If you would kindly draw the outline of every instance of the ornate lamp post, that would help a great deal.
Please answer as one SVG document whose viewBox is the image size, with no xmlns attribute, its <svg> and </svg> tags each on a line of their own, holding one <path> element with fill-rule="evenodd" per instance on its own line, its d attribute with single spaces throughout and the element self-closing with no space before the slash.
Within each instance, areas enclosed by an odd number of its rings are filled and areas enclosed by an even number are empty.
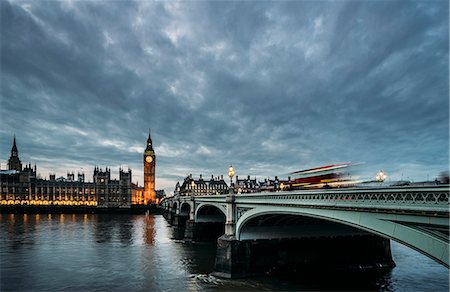
<svg viewBox="0 0 450 292">
<path fill-rule="evenodd" d="M 236 212 L 235 197 L 233 184 L 232 179 L 235 173 L 234 169 L 232 165 L 231 164 L 228 170 L 228 175 L 230 178 L 230 185 L 229 192 L 226 197 L 226 206 L 227 204 L 226 210 L 225 235 L 227 236 L 234 237 L 235 235 L 235 229 L 236 221 L 235 216 Z"/>
<path fill-rule="evenodd" d="M 376 178 L 377 181 L 380 182 L 380 185 L 386 180 L 387 176 L 381 169 L 379 173 L 377 173 Z"/>
<path fill-rule="evenodd" d="M 233 190 L 233 186 L 232 179 L 235 173 L 234 169 L 232 165 L 231 164 L 228 170 L 228 175 L 230 178 L 230 192 L 234 191 Z"/>
</svg>

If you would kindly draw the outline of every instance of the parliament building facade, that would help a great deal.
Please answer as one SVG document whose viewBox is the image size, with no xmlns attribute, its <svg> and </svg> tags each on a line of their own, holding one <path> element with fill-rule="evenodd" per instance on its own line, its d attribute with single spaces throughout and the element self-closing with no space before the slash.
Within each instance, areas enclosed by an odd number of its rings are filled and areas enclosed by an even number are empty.
<svg viewBox="0 0 450 292">
<path fill-rule="evenodd" d="M 93 182 L 86 182 L 84 173 L 77 173 L 77 179 L 73 172 L 67 174 L 67 178 L 62 177 L 56 178 L 55 174 L 50 174 L 49 180 L 37 177 L 36 164 L 34 167 L 30 164 L 23 166 L 19 158 L 15 136 L 14 138 L 7 170 L 0 170 L 0 205 L 51 205 L 90 206 L 108 208 L 130 208 L 132 204 L 147 204 L 156 203 L 155 180 L 155 153 L 152 146 L 150 134 L 149 134 L 146 151 L 144 153 L 144 178 L 145 184 L 143 188 L 132 183 L 132 173 L 130 169 L 119 169 L 119 179 L 111 179 L 111 170 L 94 167 Z"/>
</svg>

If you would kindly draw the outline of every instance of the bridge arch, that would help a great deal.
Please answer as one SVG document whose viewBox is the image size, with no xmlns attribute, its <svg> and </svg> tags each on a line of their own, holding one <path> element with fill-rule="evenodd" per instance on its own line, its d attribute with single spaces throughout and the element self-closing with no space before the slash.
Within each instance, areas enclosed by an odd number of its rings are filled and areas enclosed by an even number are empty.
<svg viewBox="0 0 450 292">
<path fill-rule="evenodd" d="M 428 232 L 422 228 L 414 228 L 410 223 L 406 224 L 399 220 L 397 214 L 375 213 L 342 210 L 318 209 L 297 207 L 275 206 L 259 206 L 243 213 L 238 219 L 236 226 L 236 238 L 240 241 L 244 234 L 242 231 L 248 222 L 260 216 L 267 215 L 297 215 L 334 222 L 349 226 L 386 238 L 393 240 L 418 251 L 442 264 L 449 268 L 448 249 L 448 234 L 447 241 L 443 238 L 436 237 L 432 232 Z M 429 224 L 444 227 L 448 218 L 434 217 L 427 219 L 417 216 L 411 216 L 410 221 L 414 221 L 419 226 L 425 224 Z"/>
<path fill-rule="evenodd" d="M 183 216 L 189 216 L 191 208 L 192 208 L 190 204 L 187 202 L 183 202 L 182 204 L 181 202 L 180 211 L 180 215 Z"/>
<path fill-rule="evenodd" d="M 218 204 L 202 203 L 196 207 L 195 214 L 195 222 L 225 222 L 226 220 L 226 208 L 223 206 Z"/>
<path fill-rule="evenodd" d="M 195 212 L 195 236 L 196 240 L 201 241 L 217 241 L 218 238 L 223 235 L 225 231 L 226 213 L 226 208 L 219 204 L 201 203 L 196 207 Z"/>
<path fill-rule="evenodd" d="M 347 225 L 323 219 L 299 214 L 281 213 L 266 213 L 253 216 L 240 226 L 239 240 L 275 239 L 280 239 L 321 238 L 331 238 L 339 236 L 371 235 L 369 232 Z"/>
</svg>

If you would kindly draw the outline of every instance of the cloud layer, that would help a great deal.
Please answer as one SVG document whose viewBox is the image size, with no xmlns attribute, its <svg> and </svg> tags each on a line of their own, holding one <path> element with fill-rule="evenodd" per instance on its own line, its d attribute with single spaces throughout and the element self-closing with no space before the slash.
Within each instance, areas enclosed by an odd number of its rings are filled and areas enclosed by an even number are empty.
<svg viewBox="0 0 450 292">
<path fill-rule="evenodd" d="M 440 171 L 448 169 L 449 153 L 449 21 L 447 1 L 368 1 L 204 2 L 43 1 L 1 1 L 1 113 L 0 143 L 2 168 L 8 159 L 13 133 L 17 138 L 21 160 L 38 164 L 38 170 L 44 177 L 52 170 L 63 176 L 66 170 L 74 171 L 83 170 L 90 177 L 94 165 L 109 166 L 117 172 L 119 166 L 129 166 L 133 171 L 133 180 L 142 182 L 142 153 L 150 126 L 157 156 L 157 187 L 172 191 L 176 181 L 191 173 L 195 175 L 225 174 L 230 162 L 235 166 L 237 174 L 264 177 L 278 175 L 285 176 L 288 172 L 336 162 L 365 162 L 362 176 L 371 177 L 381 168 L 393 179 L 409 178 L 417 180 L 436 177 Z"/>
</svg>

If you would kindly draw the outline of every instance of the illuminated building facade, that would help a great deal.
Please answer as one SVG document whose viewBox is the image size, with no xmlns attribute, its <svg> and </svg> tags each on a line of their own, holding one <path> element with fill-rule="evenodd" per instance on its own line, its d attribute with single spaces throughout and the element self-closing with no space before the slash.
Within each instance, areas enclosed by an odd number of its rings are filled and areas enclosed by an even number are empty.
<svg viewBox="0 0 450 292">
<path fill-rule="evenodd" d="M 136 184 L 132 183 L 132 204 L 135 205 L 143 205 L 145 200 L 144 195 L 144 187 L 141 187 Z"/>
<path fill-rule="evenodd" d="M 178 181 L 175 187 L 175 195 L 185 195 L 189 196 L 192 195 L 196 196 L 203 195 L 212 195 L 225 194 L 229 192 L 229 188 L 226 182 L 224 181 L 223 176 L 218 177 L 211 176 L 211 180 L 206 180 L 200 175 L 199 179 L 194 179 L 191 174 L 184 179 L 181 185 Z M 237 176 L 233 186 L 235 194 L 249 193 L 253 193 L 265 191 L 281 191 L 281 183 L 287 183 L 287 181 L 279 180 L 277 176 L 273 179 L 266 179 L 263 181 L 259 181 L 255 178 L 253 179 L 248 176 L 242 180 Z"/>
<path fill-rule="evenodd" d="M 66 178 L 62 177 L 56 178 L 54 174 L 50 174 L 49 180 L 37 177 L 36 166 L 32 167 L 30 163 L 23 168 L 18 155 L 18 151 L 15 138 L 13 144 L 10 157 L 8 161 L 8 170 L 0 170 L 0 203 L 3 205 L 57 205 L 88 206 L 124 208 L 129 208 L 132 202 L 132 194 L 133 190 L 132 179 L 132 173 L 130 169 L 127 170 L 119 169 L 119 179 L 111 179 L 111 173 L 109 167 L 104 170 L 98 167 L 94 167 L 93 182 L 86 182 L 84 173 L 79 173 L 76 181 L 74 173 L 68 173 Z"/>
<path fill-rule="evenodd" d="M 152 141 L 150 133 L 147 140 L 147 145 L 143 155 L 144 173 L 144 204 L 156 204 L 155 178 L 155 168 L 156 164 L 155 153 L 152 145 Z"/>
<path fill-rule="evenodd" d="M 175 189 L 175 194 L 186 195 L 195 195 L 193 196 L 202 195 L 212 195 L 223 194 L 228 193 L 228 186 L 224 180 L 222 176 L 215 177 L 212 175 L 210 180 L 204 179 L 201 174 L 199 178 L 200 179 L 196 180 L 192 177 L 192 173 L 186 177 L 181 185 L 177 182 Z"/>
</svg>

